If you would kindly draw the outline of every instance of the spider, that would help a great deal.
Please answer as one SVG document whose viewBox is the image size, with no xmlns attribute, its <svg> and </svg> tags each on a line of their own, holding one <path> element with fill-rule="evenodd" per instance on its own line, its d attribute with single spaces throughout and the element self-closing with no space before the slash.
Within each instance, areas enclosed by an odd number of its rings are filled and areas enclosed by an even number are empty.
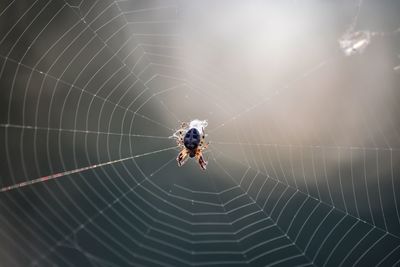
<svg viewBox="0 0 400 267">
<path fill-rule="evenodd" d="M 179 167 L 180 167 L 187 161 L 188 157 L 193 158 L 195 157 L 199 164 L 201 169 L 205 170 L 207 163 L 204 159 L 202 153 L 208 146 L 208 143 L 205 143 L 205 139 L 206 135 L 204 129 L 207 125 L 207 121 L 194 120 L 189 123 L 185 122 L 182 123 L 180 128 L 174 133 L 172 137 L 176 139 L 178 145 L 181 150 L 176 159 Z"/>
</svg>

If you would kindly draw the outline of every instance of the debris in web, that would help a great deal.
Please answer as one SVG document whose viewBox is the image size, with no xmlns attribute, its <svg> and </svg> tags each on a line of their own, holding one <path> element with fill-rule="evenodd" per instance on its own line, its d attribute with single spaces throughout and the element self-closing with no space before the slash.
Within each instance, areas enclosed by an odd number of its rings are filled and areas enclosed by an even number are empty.
<svg viewBox="0 0 400 267">
<path fill-rule="evenodd" d="M 400 65 L 398 65 L 393 68 L 393 69 L 396 73 L 400 74 Z M 400 54 L 396 56 L 399 58 L 400 60 Z"/>
<path fill-rule="evenodd" d="M 372 35 L 369 31 L 358 31 L 356 32 L 346 33 L 339 39 L 339 43 L 340 47 L 346 56 L 351 56 L 358 53 L 359 54 L 363 53 L 368 45 L 370 44 Z"/>
<path fill-rule="evenodd" d="M 351 56 L 355 54 L 360 54 L 364 52 L 371 42 L 372 37 L 379 37 L 383 38 L 391 36 L 397 36 L 400 32 L 400 28 L 395 29 L 397 30 L 386 32 L 374 32 L 366 30 L 362 31 L 357 31 L 347 30 L 338 41 L 341 49 L 346 56 Z"/>
</svg>

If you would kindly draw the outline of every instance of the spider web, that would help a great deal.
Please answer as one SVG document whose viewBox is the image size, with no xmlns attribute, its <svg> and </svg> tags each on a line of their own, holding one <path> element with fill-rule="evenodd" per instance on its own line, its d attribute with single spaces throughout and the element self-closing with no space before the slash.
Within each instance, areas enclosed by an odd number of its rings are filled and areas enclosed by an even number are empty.
<svg viewBox="0 0 400 267">
<path fill-rule="evenodd" d="M 290 1 L 277 5 L 263 3 L 273 10 L 268 16 L 280 12 L 294 20 L 277 31 L 266 24 L 255 30 L 272 34 L 249 54 L 245 42 L 254 43 L 253 37 L 241 23 L 229 25 L 230 36 L 220 37 L 225 28 L 220 17 L 231 12 L 227 4 L 198 1 L 81 1 L 77 0 L 21 1 L 2 1 L 0 8 L 0 102 L 0 179 L 1 261 L 4 266 L 209 266 L 215 265 L 282 266 L 392 266 L 400 264 L 399 168 L 400 134 L 398 120 L 399 78 L 392 68 L 398 64 L 398 4 L 339 1 L 335 3 Z M 205 155 L 209 162 L 205 173 L 192 161 L 178 169 L 175 159 L 179 152 L 174 141 L 168 138 L 181 123 L 195 118 L 208 120 L 207 134 L 210 145 Z M 337 40 L 345 33 L 360 29 L 378 33 L 362 54 L 346 57 L 340 50 Z M 313 14 L 313 26 L 304 26 L 302 18 Z"/>
</svg>

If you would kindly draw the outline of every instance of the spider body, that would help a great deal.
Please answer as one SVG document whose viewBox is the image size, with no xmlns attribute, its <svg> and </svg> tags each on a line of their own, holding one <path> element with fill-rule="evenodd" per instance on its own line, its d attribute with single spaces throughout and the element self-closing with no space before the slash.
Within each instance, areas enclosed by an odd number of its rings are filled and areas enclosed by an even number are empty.
<svg viewBox="0 0 400 267">
<path fill-rule="evenodd" d="M 191 158 L 196 158 L 201 168 L 205 171 L 207 163 L 203 158 L 202 151 L 208 147 L 208 143 L 205 143 L 205 134 L 204 129 L 207 125 L 206 121 L 195 120 L 189 123 L 182 123 L 181 128 L 174 133 L 172 137 L 176 139 L 178 146 L 182 149 L 178 155 L 177 160 L 178 166 L 182 166 L 188 158 L 188 156 Z"/>
<path fill-rule="evenodd" d="M 186 133 L 184 137 L 184 145 L 189 152 L 189 156 L 192 158 L 195 156 L 196 152 L 197 149 L 201 140 L 200 139 L 200 135 L 199 131 L 195 128 L 190 128 Z"/>
</svg>

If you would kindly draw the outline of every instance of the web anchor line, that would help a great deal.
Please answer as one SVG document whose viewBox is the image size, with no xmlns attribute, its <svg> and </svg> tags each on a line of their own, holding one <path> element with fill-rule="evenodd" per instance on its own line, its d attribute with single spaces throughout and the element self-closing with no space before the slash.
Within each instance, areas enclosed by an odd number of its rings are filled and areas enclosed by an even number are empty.
<svg viewBox="0 0 400 267">
<path fill-rule="evenodd" d="M 18 183 L 13 185 L 7 186 L 4 187 L 0 189 L 0 192 L 5 192 L 13 190 L 18 188 L 22 188 L 31 185 L 56 179 L 65 176 L 97 168 L 109 165 L 116 163 L 122 162 L 127 160 L 158 153 L 176 148 L 176 146 L 168 148 L 159 150 L 158 150 L 137 155 L 120 159 L 102 163 L 92 165 L 84 167 L 58 173 L 53 174 L 46 176 L 41 177 L 28 181 Z"/>
<path fill-rule="evenodd" d="M 72 170 L 53 174 L 46 176 L 45 176 L 28 181 L 23 182 L 8 186 L 4 187 L 0 189 L 0 192 L 4 192 L 19 188 L 25 187 L 31 185 L 38 183 L 44 182 L 55 179 L 72 174 L 73 174 L 100 167 L 127 160 L 133 158 L 131 157 L 127 158 L 121 159 L 120 160 L 116 160 L 98 164 L 96 164 Z"/>
</svg>

